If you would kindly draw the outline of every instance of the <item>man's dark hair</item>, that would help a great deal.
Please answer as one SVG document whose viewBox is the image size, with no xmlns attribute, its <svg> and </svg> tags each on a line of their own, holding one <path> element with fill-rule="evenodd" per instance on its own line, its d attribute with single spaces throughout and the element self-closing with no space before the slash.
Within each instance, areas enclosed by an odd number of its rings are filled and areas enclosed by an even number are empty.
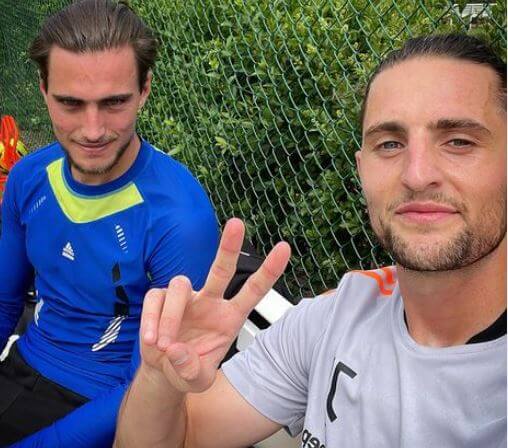
<svg viewBox="0 0 508 448">
<path fill-rule="evenodd" d="M 502 106 L 506 111 L 506 89 L 507 85 L 506 64 L 493 50 L 490 46 L 478 38 L 464 34 L 437 34 L 409 39 L 402 48 L 389 53 L 381 62 L 372 74 L 368 82 L 362 104 L 360 117 L 362 126 L 368 97 L 373 80 L 384 70 L 404 61 L 417 57 L 434 56 L 439 56 L 471 62 L 488 66 L 494 70 L 498 77 L 499 81 L 499 95 Z"/>
<path fill-rule="evenodd" d="M 43 85 L 46 90 L 48 86 L 48 66 L 51 47 L 56 46 L 75 53 L 95 52 L 122 47 L 128 45 L 133 48 L 137 63 L 139 87 L 141 91 L 146 81 L 149 70 L 153 67 L 157 53 L 157 41 L 152 32 L 125 2 L 118 2 L 111 0 L 79 0 L 50 16 L 45 21 L 38 35 L 32 43 L 29 49 L 29 56 L 38 66 Z"/>
</svg>

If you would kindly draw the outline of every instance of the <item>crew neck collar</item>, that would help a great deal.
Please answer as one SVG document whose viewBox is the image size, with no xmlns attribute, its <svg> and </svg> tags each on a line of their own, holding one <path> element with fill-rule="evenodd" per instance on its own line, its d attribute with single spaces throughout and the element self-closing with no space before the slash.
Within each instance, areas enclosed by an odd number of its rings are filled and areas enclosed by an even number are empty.
<svg viewBox="0 0 508 448">
<path fill-rule="evenodd" d="M 501 334 L 494 334 L 490 333 L 490 338 L 479 341 L 470 340 L 465 344 L 446 347 L 434 347 L 422 345 L 416 342 L 409 333 L 405 320 L 404 301 L 400 293 L 398 282 L 392 294 L 393 299 L 393 312 L 392 316 L 393 330 L 397 337 L 403 344 L 409 350 L 417 353 L 421 356 L 430 356 L 460 354 L 479 352 L 486 350 L 490 347 L 494 347 L 506 340 L 506 331 Z M 498 320 L 504 318 L 501 315 Z"/>
</svg>

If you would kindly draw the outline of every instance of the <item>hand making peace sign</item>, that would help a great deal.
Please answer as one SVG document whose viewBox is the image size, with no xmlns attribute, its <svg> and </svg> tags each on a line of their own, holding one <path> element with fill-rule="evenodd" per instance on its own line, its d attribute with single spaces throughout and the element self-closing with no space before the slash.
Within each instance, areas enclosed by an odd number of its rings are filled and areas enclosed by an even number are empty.
<svg viewBox="0 0 508 448">
<path fill-rule="evenodd" d="M 234 218 L 228 221 L 224 229 L 218 251 L 203 289 L 197 292 L 193 291 L 189 280 L 185 277 L 179 276 L 172 279 L 167 289 L 153 289 L 148 292 L 145 298 L 141 322 L 141 349 L 142 361 L 148 369 L 161 371 L 172 385 L 181 392 L 201 392 L 208 389 L 213 383 L 219 365 L 252 310 L 266 294 L 282 274 L 289 260 L 291 247 L 285 242 L 278 243 L 271 251 L 259 269 L 251 275 L 238 293 L 230 300 L 223 299 L 224 293 L 235 272 L 238 259 L 244 236 L 244 225 L 241 220 Z"/>
</svg>

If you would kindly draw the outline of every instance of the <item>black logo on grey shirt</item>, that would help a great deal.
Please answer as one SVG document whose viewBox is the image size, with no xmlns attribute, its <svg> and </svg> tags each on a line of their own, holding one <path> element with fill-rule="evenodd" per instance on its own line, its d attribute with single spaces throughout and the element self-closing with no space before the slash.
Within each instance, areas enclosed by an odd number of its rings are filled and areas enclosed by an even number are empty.
<svg viewBox="0 0 508 448">
<path fill-rule="evenodd" d="M 339 375 L 342 371 L 346 375 L 352 379 L 356 376 L 356 372 L 354 372 L 350 367 L 339 361 L 334 371 L 332 380 L 327 398 L 327 415 L 331 422 L 334 422 L 337 418 L 336 414 L 333 407 L 333 401 L 337 391 L 337 386 Z"/>
</svg>

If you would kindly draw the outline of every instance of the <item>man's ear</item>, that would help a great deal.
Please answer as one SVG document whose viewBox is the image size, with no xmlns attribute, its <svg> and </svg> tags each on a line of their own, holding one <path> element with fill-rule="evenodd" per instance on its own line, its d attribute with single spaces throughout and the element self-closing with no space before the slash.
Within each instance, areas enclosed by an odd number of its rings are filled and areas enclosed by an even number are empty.
<svg viewBox="0 0 508 448">
<path fill-rule="evenodd" d="M 150 69 L 147 74 L 146 80 L 141 91 L 141 96 L 139 108 L 141 109 L 144 105 L 147 100 L 149 95 L 151 91 L 151 86 L 153 75 L 152 71 Z"/>
<path fill-rule="evenodd" d="M 355 156 L 357 168 L 358 173 L 361 180 L 362 175 L 361 170 L 361 161 L 362 151 L 361 149 L 355 152 Z"/>
<path fill-rule="evenodd" d="M 44 100 L 46 103 L 47 105 L 47 83 L 45 83 L 39 71 L 39 89 L 43 96 Z"/>
</svg>

